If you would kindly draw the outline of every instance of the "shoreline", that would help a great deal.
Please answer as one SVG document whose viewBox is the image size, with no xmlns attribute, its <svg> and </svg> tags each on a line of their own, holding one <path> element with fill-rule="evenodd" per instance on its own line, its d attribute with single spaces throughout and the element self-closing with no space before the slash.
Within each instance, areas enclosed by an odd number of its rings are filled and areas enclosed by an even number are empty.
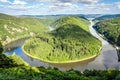
<svg viewBox="0 0 120 80">
<path fill-rule="evenodd" d="M 24 37 L 20 37 L 16 38 L 5 44 L 2 43 L 3 47 L 4 47 L 18 40 L 28 38 L 31 36 L 22 36 Z"/>
<path fill-rule="evenodd" d="M 20 46 L 21 45 L 21 46 L 24 44 L 25 40 L 29 38 L 29 36 L 27 36 L 23 37 L 17 38 L 4 45 L 3 44 L 4 51 L 3 51 L 4 53 L 7 49 L 9 52 L 9 48 L 10 50 L 13 49 L 14 49 Z M 22 45 L 20 44 L 22 42 L 14 44 L 14 43 L 18 41 L 21 40 L 19 41 L 24 40 L 22 43 Z M 15 45 L 11 47 L 11 44 Z"/>
<path fill-rule="evenodd" d="M 67 64 L 79 62 L 82 62 L 90 60 L 96 58 L 100 53 L 87 58 L 82 59 L 78 60 L 65 61 L 60 62 L 54 61 L 49 61 L 43 60 L 39 58 L 32 55 L 31 55 L 24 50 L 24 45 L 23 43 L 22 49 L 24 53 L 25 54 L 30 57 L 41 61 L 44 62 L 51 64 Z M 101 52 L 102 47 L 100 50 Z"/>
</svg>

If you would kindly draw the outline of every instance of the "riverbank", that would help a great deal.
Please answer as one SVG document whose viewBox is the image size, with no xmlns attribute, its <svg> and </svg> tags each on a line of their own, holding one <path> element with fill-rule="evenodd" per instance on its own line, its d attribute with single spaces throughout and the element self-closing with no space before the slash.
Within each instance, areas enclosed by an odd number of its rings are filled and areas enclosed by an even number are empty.
<svg viewBox="0 0 120 80">
<path fill-rule="evenodd" d="M 86 61 L 87 60 L 92 59 L 97 56 L 100 52 L 101 48 L 101 44 L 100 41 L 85 31 L 79 26 L 75 26 L 74 24 L 73 26 L 67 25 L 69 26 L 64 26 L 61 28 L 62 30 L 59 30 L 59 28 L 58 29 L 59 31 L 56 33 L 52 34 L 54 39 L 48 40 L 47 39 L 47 43 L 45 43 L 36 38 L 28 40 L 23 46 L 22 48 L 24 52 L 25 53 L 29 56 L 33 58 L 35 58 L 48 63 L 70 63 Z M 60 37 L 60 39 L 58 38 L 56 38 L 56 36 Z M 86 27 L 88 27 L 89 28 L 87 24 Z M 69 31 L 65 30 L 68 29 Z M 63 32 L 60 31 L 64 30 L 63 31 Z M 53 42 L 52 40 L 53 40 L 55 41 Z M 41 53 L 41 54 L 39 53 L 40 51 Z M 50 43 L 49 45 L 47 44 Z M 51 40 L 52 42 L 50 42 Z M 89 29 L 88 30 L 89 32 Z M 75 31 L 77 32 L 74 32 Z M 73 34 L 70 34 L 71 33 Z M 64 35 L 65 34 L 67 35 Z M 41 46 L 42 45 L 44 46 Z M 53 46 L 54 45 L 56 46 Z"/>
<path fill-rule="evenodd" d="M 25 37 L 21 37 L 13 40 L 5 45 L 3 45 L 4 51 L 3 52 L 12 50 L 13 49 L 14 49 L 23 45 L 26 39 L 27 39 L 31 36 L 27 36 Z"/>
<path fill-rule="evenodd" d="M 100 53 L 96 55 L 95 55 L 85 58 L 78 60 L 65 61 L 60 62 L 54 61 L 43 60 L 35 56 L 31 55 L 24 50 L 24 45 L 23 43 L 22 49 L 24 53 L 30 57 L 41 61 L 44 62 L 52 64 L 65 64 L 72 63 L 70 64 L 78 62 L 80 63 L 81 61 L 81 63 L 85 61 L 85 62 L 91 60 L 95 59 Z M 101 49 L 100 50 L 101 52 Z"/>
</svg>

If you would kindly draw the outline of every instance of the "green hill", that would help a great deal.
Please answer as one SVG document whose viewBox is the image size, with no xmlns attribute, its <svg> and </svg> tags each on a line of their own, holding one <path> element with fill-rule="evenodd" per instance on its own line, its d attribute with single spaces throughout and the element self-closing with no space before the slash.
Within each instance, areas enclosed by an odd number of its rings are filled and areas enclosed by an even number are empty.
<svg viewBox="0 0 120 80">
<path fill-rule="evenodd" d="M 67 16 L 65 17 L 61 17 L 57 20 L 52 23 L 51 26 L 55 28 L 57 28 L 61 26 L 63 26 L 67 24 L 74 24 L 79 26 L 83 29 L 89 32 L 89 29 L 87 25 L 91 24 L 88 22 L 89 21 L 79 16 Z"/>
<path fill-rule="evenodd" d="M 1 40 L 3 45 L 4 45 L 16 39 L 28 36 L 37 35 L 48 31 L 48 28 L 42 23 L 41 19 L 32 18 L 24 17 L 16 17 L 3 14 L 0 14 L 0 40 Z"/>
<path fill-rule="evenodd" d="M 92 57 L 99 54 L 101 46 L 101 45 L 100 41 L 95 38 L 89 33 L 89 29 L 88 26 L 89 22 L 87 20 L 83 20 L 82 18 L 74 16 L 66 16 L 68 17 L 63 17 L 55 21 L 55 25 L 53 22 L 54 27 L 58 26 L 57 27 L 54 31 L 50 32 L 47 36 L 43 36 L 42 38 L 33 39 L 33 38 L 29 40 L 25 43 L 24 48 L 27 53 L 27 54 L 31 56 L 39 59 L 44 61 L 51 62 L 63 62 L 81 60 L 83 59 Z M 42 47 L 39 46 L 42 45 Z"/>
<path fill-rule="evenodd" d="M 104 35 L 108 40 L 110 42 L 114 44 L 116 44 L 120 46 L 120 18 L 111 18 L 113 19 L 109 19 L 101 21 L 97 23 L 96 24 L 94 27 L 99 33 Z"/>
</svg>

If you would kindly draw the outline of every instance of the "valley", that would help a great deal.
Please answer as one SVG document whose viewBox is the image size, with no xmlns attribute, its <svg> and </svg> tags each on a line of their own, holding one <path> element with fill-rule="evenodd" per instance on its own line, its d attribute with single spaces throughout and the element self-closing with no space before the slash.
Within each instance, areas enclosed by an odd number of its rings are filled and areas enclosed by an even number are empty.
<svg viewBox="0 0 120 80">
<path fill-rule="evenodd" d="M 14 78 L 6 78 L 7 79 L 19 78 L 18 74 L 17 72 L 17 77 L 13 77 L 15 75 L 13 74 L 7 70 L 11 70 L 13 72 L 17 70 L 15 69 L 22 70 L 24 73 L 25 69 L 31 76 L 31 72 L 29 72 L 31 69 L 33 74 L 38 74 L 43 75 L 41 72 L 45 73 L 50 70 L 51 70 L 51 72 L 59 73 L 55 70 L 58 69 L 64 71 L 72 69 L 79 71 L 83 72 L 87 70 L 106 70 L 114 68 L 114 69 L 118 69 L 120 68 L 120 64 L 118 61 L 118 57 L 116 49 L 102 37 L 100 36 L 103 34 L 98 31 L 100 27 L 95 28 L 98 23 L 93 22 L 93 19 L 89 18 L 90 19 L 84 19 L 83 17 L 77 16 L 60 16 L 55 17 L 55 15 L 53 20 L 52 17 L 48 18 L 47 19 L 43 17 L 41 20 L 41 18 L 21 17 L 19 18 L 11 16 L 5 15 L 2 14 L 0 27 L 1 37 L 1 42 L 4 48 L 4 54 L 1 54 L 0 65 L 1 65 L 0 69 L 1 73 L 5 72 L 12 75 L 9 75 Z M 113 43 L 117 43 L 119 46 L 119 39 L 118 37 L 118 41 Z M 18 26 L 18 22 L 15 23 L 17 20 L 21 22 Z M 7 23 L 7 21 L 8 16 L 9 17 L 9 21 Z M 28 20 L 32 18 L 32 22 Z M 115 22 L 116 26 L 119 22 Z M 60 75 L 64 74 L 62 71 Z M 96 33 L 97 30 L 100 34 Z M 24 28 L 20 26 L 24 26 L 26 26 Z M 23 22 L 27 23 L 24 25 Z M 39 67 L 42 66 L 46 68 Z M 3 67 L 5 71 L 2 70 Z M 99 23 L 100 26 L 102 24 L 100 23 Z M 102 28 L 103 29 L 102 31 L 106 29 Z M 119 31 L 117 32 L 119 35 Z M 1 77 L 3 78 L 5 79 L 5 77 Z M 116 28 L 119 30 L 118 27 Z M 27 77 L 28 75 L 30 79 L 30 77 L 28 74 Z M 4 33 L 3 35 L 1 34 Z"/>
</svg>

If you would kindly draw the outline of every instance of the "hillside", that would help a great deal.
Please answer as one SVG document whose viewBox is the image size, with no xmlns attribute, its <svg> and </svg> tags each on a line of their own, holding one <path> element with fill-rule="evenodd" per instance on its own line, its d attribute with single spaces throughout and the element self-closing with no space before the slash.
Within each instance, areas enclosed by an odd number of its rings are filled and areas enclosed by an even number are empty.
<svg viewBox="0 0 120 80">
<path fill-rule="evenodd" d="M 0 40 L 1 40 L 3 45 L 4 45 L 10 42 L 19 38 L 30 36 L 36 35 L 49 31 L 47 27 L 44 25 L 40 19 L 30 18 L 27 17 L 23 18 L 11 16 L 3 14 L 0 14 Z"/>
<path fill-rule="evenodd" d="M 95 18 L 94 21 L 99 20 L 99 21 L 107 19 L 120 17 L 120 14 L 116 14 L 114 15 L 105 15 Z"/>
<path fill-rule="evenodd" d="M 65 17 L 61 17 L 57 20 L 52 23 L 51 26 L 55 28 L 57 28 L 61 26 L 63 26 L 67 24 L 74 24 L 79 26 L 83 29 L 89 32 L 89 29 L 87 25 L 89 25 L 90 24 L 87 19 L 83 18 L 85 17 L 75 16 L 70 17 L 72 16 L 67 16 Z"/>
<path fill-rule="evenodd" d="M 111 18 L 113 19 L 109 19 L 101 21 L 97 23 L 96 24 L 94 27 L 99 33 L 104 35 L 108 40 L 110 42 L 119 46 L 120 46 L 120 18 Z"/>
<path fill-rule="evenodd" d="M 66 62 L 85 59 L 85 58 L 89 58 L 99 54 L 101 46 L 101 45 L 100 41 L 95 38 L 89 33 L 89 29 L 88 26 L 89 22 L 86 20 L 81 19 L 83 18 L 72 16 L 68 16 L 64 17 L 59 18 L 61 19 L 56 20 L 54 24 L 53 23 L 53 27 L 56 27 L 57 25 L 57 28 L 49 33 L 47 36 L 44 36 L 40 38 L 33 38 L 25 42 L 24 48 L 26 52 L 28 55 L 39 59 L 44 61 L 51 62 Z M 42 45 L 42 47 L 39 46 Z M 46 49 L 44 48 L 47 47 Z"/>
</svg>

